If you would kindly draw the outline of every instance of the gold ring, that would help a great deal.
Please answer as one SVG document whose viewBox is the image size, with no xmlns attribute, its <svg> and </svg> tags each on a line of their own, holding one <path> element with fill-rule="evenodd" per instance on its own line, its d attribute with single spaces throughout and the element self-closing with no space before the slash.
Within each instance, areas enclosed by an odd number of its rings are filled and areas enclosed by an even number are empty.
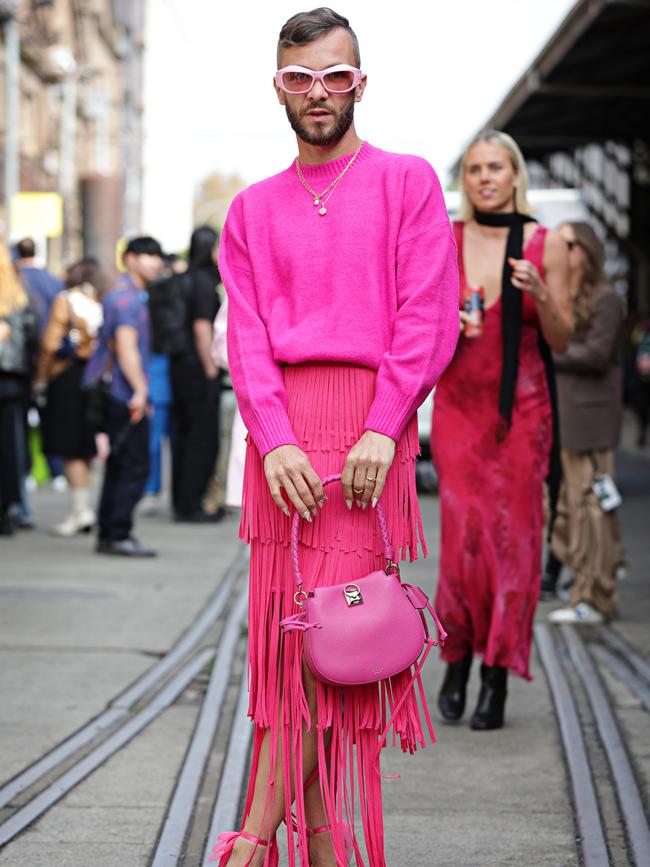
<svg viewBox="0 0 650 867">
<path fill-rule="evenodd" d="M 364 492 L 364 489 L 354 489 L 354 488 L 352 489 L 354 493 L 360 494 Z"/>
</svg>

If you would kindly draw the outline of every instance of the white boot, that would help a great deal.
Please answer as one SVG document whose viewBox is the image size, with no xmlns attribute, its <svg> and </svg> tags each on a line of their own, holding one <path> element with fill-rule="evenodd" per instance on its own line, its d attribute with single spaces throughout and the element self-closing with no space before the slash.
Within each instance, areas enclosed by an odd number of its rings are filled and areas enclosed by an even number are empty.
<svg viewBox="0 0 650 867">
<path fill-rule="evenodd" d="M 71 500 L 71 511 L 64 521 L 57 525 L 51 528 L 51 534 L 63 537 L 70 537 L 75 535 L 80 532 L 89 532 L 96 523 L 96 517 L 94 512 L 89 506 L 89 488 L 70 488 Z"/>
</svg>

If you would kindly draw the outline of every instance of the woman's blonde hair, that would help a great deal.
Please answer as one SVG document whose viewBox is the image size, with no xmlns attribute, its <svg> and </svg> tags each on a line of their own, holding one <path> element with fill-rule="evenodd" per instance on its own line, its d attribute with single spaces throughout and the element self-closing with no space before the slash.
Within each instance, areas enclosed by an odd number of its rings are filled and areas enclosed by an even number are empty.
<svg viewBox="0 0 650 867">
<path fill-rule="evenodd" d="M 528 184 L 528 172 L 524 158 L 519 147 L 513 138 L 506 133 L 492 129 L 481 131 L 468 145 L 461 158 L 459 176 L 461 194 L 458 215 L 458 219 L 465 222 L 474 218 L 474 207 L 463 187 L 463 182 L 468 154 L 475 145 L 482 142 L 486 142 L 497 145 L 507 152 L 513 168 L 517 175 L 517 182 L 515 190 L 515 211 L 524 214 L 530 214 L 532 210 L 527 198 Z"/>
<path fill-rule="evenodd" d="M 18 309 L 25 307 L 28 303 L 28 296 L 17 274 L 8 249 L 5 243 L 0 240 L 0 316 L 6 317 Z"/>
</svg>

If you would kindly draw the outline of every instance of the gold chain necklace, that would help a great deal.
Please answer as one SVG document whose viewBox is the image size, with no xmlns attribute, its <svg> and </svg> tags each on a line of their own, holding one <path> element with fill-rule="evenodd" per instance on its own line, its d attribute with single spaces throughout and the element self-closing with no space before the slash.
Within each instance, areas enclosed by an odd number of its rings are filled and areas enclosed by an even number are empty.
<svg viewBox="0 0 650 867">
<path fill-rule="evenodd" d="M 362 141 L 346 165 L 337 177 L 319 194 L 312 188 L 306 180 L 301 170 L 299 161 L 299 157 L 296 157 L 295 166 L 298 177 L 302 185 L 313 198 L 313 204 L 320 207 L 318 212 L 320 216 L 325 216 L 327 212 L 326 205 L 334 191 L 356 159 L 362 147 L 364 142 Z"/>
</svg>

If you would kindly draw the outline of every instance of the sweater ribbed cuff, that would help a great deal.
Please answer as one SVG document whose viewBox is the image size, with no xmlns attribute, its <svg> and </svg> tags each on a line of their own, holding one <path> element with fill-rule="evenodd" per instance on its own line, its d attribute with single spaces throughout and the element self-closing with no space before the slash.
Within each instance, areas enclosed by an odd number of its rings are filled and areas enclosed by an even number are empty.
<svg viewBox="0 0 650 867">
<path fill-rule="evenodd" d="M 412 397 L 385 387 L 376 393 L 376 394 L 364 424 L 364 429 L 374 431 L 390 437 L 397 442 L 416 408 Z"/>
<path fill-rule="evenodd" d="M 286 411 L 281 408 L 266 408 L 256 412 L 253 418 L 249 420 L 249 431 L 255 443 L 262 458 L 269 452 L 282 445 L 299 445 L 298 441 L 294 434 Z"/>
</svg>

